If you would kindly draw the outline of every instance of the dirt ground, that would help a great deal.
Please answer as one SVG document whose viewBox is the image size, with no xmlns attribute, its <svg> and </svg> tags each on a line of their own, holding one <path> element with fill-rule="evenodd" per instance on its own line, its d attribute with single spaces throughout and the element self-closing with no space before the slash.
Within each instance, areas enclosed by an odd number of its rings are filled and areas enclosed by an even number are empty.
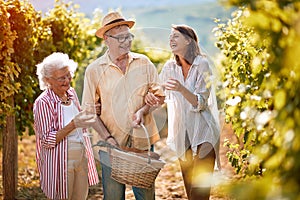
<svg viewBox="0 0 300 200">
<path fill-rule="evenodd" d="M 18 194 L 16 199 L 28 200 L 37 199 L 37 200 L 46 199 L 39 187 L 39 179 L 36 167 L 35 158 L 35 136 L 25 136 L 19 143 L 18 183 Z M 163 169 L 160 172 L 155 182 L 156 188 L 156 199 L 159 200 L 183 200 L 187 199 L 184 188 L 178 162 L 171 157 L 166 151 L 168 151 L 165 144 L 165 138 L 156 144 L 155 148 L 159 154 L 161 154 L 163 159 L 167 162 Z M 228 200 L 230 199 L 223 190 L 222 185 L 227 183 L 234 174 L 234 172 L 227 160 L 226 155 L 227 148 L 222 145 L 225 138 L 229 139 L 233 138 L 232 131 L 230 125 L 224 124 L 222 129 L 221 138 L 220 152 L 222 171 L 220 172 L 216 172 L 214 176 L 214 183 L 211 194 L 211 200 Z M 98 199 L 102 199 L 102 188 L 100 184 L 90 188 L 88 199 L 93 200 Z M 126 200 L 135 200 L 134 196 L 130 187 L 127 187 L 126 192 Z M 0 179 L 0 197 L 3 197 L 2 178 L 2 166 L 1 164 L 0 169 L 1 174 Z M 2 164 L 2 150 L 0 156 Z"/>
</svg>

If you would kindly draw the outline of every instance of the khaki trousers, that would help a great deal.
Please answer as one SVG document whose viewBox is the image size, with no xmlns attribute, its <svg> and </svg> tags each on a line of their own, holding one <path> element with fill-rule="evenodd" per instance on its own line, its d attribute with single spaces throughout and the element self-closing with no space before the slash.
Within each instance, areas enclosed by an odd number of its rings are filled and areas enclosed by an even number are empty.
<svg viewBox="0 0 300 200">
<path fill-rule="evenodd" d="M 86 156 L 85 149 L 84 145 L 82 143 L 70 141 L 69 143 L 68 141 L 68 194 L 69 200 L 83 200 L 87 199 L 89 186 L 88 183 L 88 161 Z"/>
</svg>

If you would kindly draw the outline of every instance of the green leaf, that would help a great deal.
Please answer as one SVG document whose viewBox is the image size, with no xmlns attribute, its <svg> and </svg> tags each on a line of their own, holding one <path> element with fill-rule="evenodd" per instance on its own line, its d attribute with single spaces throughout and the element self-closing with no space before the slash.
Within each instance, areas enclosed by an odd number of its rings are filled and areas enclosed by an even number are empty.
<svg viewBox="0 0 300 200">
<path fill-rule="evenodd" d="M 286 91 L 284 90 L 277 90 L 279 91 L 275 91 L 274 96 L 274 105 L 276 110 L 279 110 L 283 108 L 286 104 Z"/>
</svg>

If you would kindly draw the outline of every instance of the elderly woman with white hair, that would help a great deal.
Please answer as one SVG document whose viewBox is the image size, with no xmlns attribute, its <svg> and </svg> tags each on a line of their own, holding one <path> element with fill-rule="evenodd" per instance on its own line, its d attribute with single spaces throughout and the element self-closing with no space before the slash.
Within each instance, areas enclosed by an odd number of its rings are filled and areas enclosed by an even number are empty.
<svg viewBox="0 0 300 200">
<path fill-rule="evenodd" d="M 33 110 L 34 116 L 34 126 L 36 137 L 36 158 L 38 169 L 40 176 L 40 185 L 47 198 L 52 199 L 74 199 L 82 200 L 87 198 L 89 185 L 97 184 L 99 180 L 90 140 L 85 129 L 92 125 L 95 121 L 93 116 L 86 115 L 84 111 L 80 111 L 80 104 L 76 92 L 70 85 L 74 73 L 77 67 L 77 63 L 70 59 L 67 54 L 56 52 L 43 59 L 43 62 L 37 65 L 37 74 L 39 79 L 40 89 L 44 90 L 35 101 Z"/>
</svg>

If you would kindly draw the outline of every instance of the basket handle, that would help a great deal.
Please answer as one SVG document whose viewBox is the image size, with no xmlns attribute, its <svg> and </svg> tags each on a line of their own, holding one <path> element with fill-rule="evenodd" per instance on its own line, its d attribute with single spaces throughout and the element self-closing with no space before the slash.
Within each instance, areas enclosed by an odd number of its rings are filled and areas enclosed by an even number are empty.
<svg viewBox="0 0 300 200">
<path fill-rule="evenodd" d="M 148 144 L 148 164 L 152 163 L 151 162 L 151 147 L 149 134 L 146 128 L 142 122 L 141 124 L 140 124 L 144 131 L 146 135 Z M 109 152 L 110 152 L 110 149 L 114 148 L 120 150 L 121 150 L 121 149 L 115 146 L 110 144 L 110 143 L 103 141 L 99 140 L 97 144 L 93 145 L 94 146 L 92 147 L 97 146 L 107 147 Z"/>
<path fill-rule="evenodd" d="M 105 141 L 100 140 L 95 144 L 91 146 L 93 147 L 98 146 L 102 147 L 106 147 L 111 149 L 112 148 L 116 149 L 121 150 L 120 148 Z"/>
<path fill-rule="evenodd" d="M 148 131 L 147 130 L 143 123 L 140 124 L 143 129 L 144 130 L 147 137 L 148 145 L 148 164 L 152 163 L 151 162 L 151 156 L 150 158 L 151 153 L 150 155 L 151 147 L 150 140 Z"/>
</svg>

